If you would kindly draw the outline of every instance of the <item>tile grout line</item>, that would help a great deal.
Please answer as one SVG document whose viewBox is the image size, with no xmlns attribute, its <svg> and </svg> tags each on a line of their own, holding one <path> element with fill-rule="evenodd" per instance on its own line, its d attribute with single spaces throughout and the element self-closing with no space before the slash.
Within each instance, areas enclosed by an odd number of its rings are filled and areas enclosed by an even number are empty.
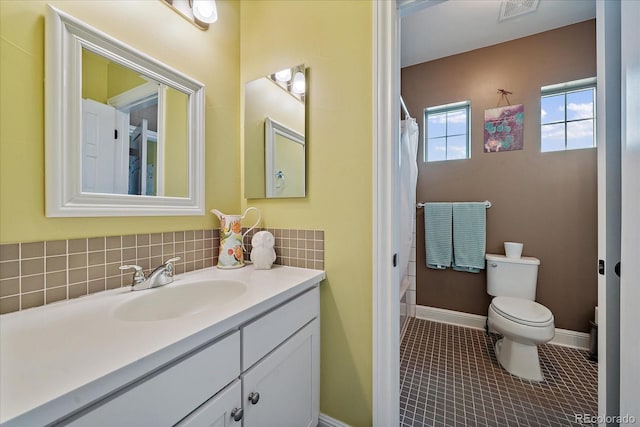
<svg viewBox="0 0 640 427">
<path fill-rule="evenodd" d="M 511 376 L 499 366 L 492 348 L 496 335 L 485 337 L 482 332 L 454 326 L 450 327 L 420 319 L 410 319 L 401 346 L 401 425 L 463 425 L 471 423 L 497 425 L 565 425 L 570 422 L 572 413 L 597 413 L 597 394 L 592 391 L 597 389 L 597 365 L 586 358 L 586 352 L 550 345 L 541 346 L 540 351 L 543 371 L 546 379 L 543 383 L 536 383 Z M 432 410 L 434 419 L 429 419 Z"/>
</svg>

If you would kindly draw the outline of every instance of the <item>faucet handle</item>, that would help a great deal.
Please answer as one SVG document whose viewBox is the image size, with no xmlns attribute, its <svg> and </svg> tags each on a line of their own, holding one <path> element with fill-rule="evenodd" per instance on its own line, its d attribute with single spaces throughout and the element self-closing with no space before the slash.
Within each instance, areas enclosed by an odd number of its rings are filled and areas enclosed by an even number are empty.
<svg viewBox="0 0 640 427">
<path fill-rule="evenodd" d="M 180 260 L 182 258 L 180 257 L 175 257 L 173 258 L 172 258 L 166 261 L 165 262 L 164 264 L 166 265 L 172 263 L 173 263 Z"/>
<path fill-rule="evenodd" d="M 137 265 L 122 265 L 118 268 L 121 270 L 134 269 L 135 271 L 133 277 L 133 285 L 138 284 L 144 281 L 145 280 L 145 276 L 142 267 Z"/>
<path fill-rule="evenodd" d="M 175 257 L 168 260 L 164 262 L 165 270 L 165 275 L 169 277 L 173 277 L 174 273 L 174 268 L 173 263 L 180 260 L 182 258 L 178 257 Z"/>
</svg>

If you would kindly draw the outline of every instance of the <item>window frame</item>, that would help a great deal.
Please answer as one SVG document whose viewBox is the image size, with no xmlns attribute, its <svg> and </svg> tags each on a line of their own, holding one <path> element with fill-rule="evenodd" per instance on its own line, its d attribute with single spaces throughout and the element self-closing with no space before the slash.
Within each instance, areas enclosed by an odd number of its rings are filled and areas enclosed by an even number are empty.
<svg viewBox="0 0 640 427">
<path fill-rule="evenodd" d="M 597 148 L 596 120 L 597 77 L 582 79 L 551 85 L 541 87 L 539 110 L 541 115 L 542 111 L 542 98 L 560 95 L 564 95 L 564 120 L 546 123 L 542 124 L 542 118 L 540 118 L 540 152 L 544 153 L 563 152 L 577 150 Z M 567 120 L 567 95 L 573 93 L 585 90 L 586 89 L 593 89 L 593 105 L 591 118 L 586 118 Z M 582 122 L 580 121 L 592 120 L 592 144 L 590 147 L 568 148 L 568 135 L 567 128 L 569 123 Z M 564 148 L 560 150 L 543 150 L 543 145 L 542 136 L 544 126 L 557 125 L 564 124 Z"/>
<path fill-rule="evenodd" d="M 453 103 L 429 107 L 425 108 L 423 114 L 423 127 L 424 131 L 423 142 L 423 162 L 428 163 L 462 160 L 467 160 L 471 158 L 471 100 L 466 100 Z M 429 160 L 428 153 L 428 142 L 429 140 L 428 127 L 429 116 L 435 114 L 447 113 L 459 110 L 464 110 L 466 113 L 466 156 L 463 158 L 459 158 L 451 159 L 447 158 L 448 149 L 448 138 L 452 136 L 458 136 L 463 134 L 448 135 L 447 130 L 447 125 L 445 122 L 445 136 L 436 138 L 445 138 L 445 159 L 437 160 Z"/>
</svg>

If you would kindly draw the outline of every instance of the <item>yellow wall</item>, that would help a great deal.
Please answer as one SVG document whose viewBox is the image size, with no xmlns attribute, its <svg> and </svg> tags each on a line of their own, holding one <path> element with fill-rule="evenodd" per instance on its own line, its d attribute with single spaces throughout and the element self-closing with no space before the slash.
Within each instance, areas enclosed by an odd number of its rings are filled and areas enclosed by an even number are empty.
<svg viewBox="0 0 640 427">
<path fill-rule="evenodd" d="M 163 122 L 165 123 L 165 163 L 166 167 L 164 187 L 165 191 L 165 195 L 176 197 L 186 197 L 188 193 L 188 148 L 187 144 L 188 134 L 188 119 L 187 112 L 189 107 L 188 102 L 188 97 L 184 94 L 172 88 L 168 88 L 166 92 L 165 115 Z"/>
<path fill-rule="evenodd" d="M 321 229 L 325 231 L 325 268 L 328 278 L 321 287 L 321 412 L 355 426 L 371 426 L 372 402 L 372 238 L 372 1 L 277 1 L 241 1 L 241 58 L 242 84 L 290 65 L 304 63 L 308 67 L 307 136 L 307 197 L 303 199 L 248 199 L 243 204 L 257 207 L 262 211 L 265 226 L 280 228 Z"/>
<path fill-rule="evenodd" d="M 192 229 L 210 228 L 218 224 L 213 215 L 185 217 L 60 218 L 46 218 L 44 212 L 44 20 L 47 1 L 0 1 L 0 243 L 34 241 Z M 225 212 L 240 212 L 240 122 L 239 3 L 218 0 L 219 21 L 206 32 L 198 29 L 180 17 L 160 1 L 87 1 L 49 1 L 54 5 L 99 29 L 206 84 L 205 116 L 206 130 L 206 209 L 217 208 Z"/>
<path fill-rule="evenodd" d="M 82 51 L 82 97 L 86 99 L 92 99 L 101 103 L 106 104 L 110 98 L 149 82 L 140 76 L 140 73 L 134 71 L 88 50 L 83 48 Z"/>
<path fill-rule="evenodd" d="M 108 81 L 108 68 L 109 60 L 85 49 L 82 49 L 82 99 L 90 99 L 105 104 L 107 103 Z"/>
<path fill-rule="evenodd" d="M 148 82 L 147 80 L 142 78 L 139 73 L 117 63 L 109 61 L 107 74 L 108 80 L 107 89 L 108 87 L 108 98 L 116 96 L 135 88 Z"/>
<path fill-rule="evenodd" d="M 257 206 L 263 213 L 263 226 L 325 230 L 325 267 L 328 277 L 322 286 L 321 412 L 355 426 L 370 426 L 372 410 L 372 238 L 372 46 L 372 2 L 366 1 L 218 1 L 219 20 L 203 33 L 158 1 L 54 1 L 50 3 L 206 84 L 206 208 L 239 213 L 245 205 Z M 200 217 L 46 218 L 44 214 L 44 85 L 44 27 L 45 1 L 0 1 L 0 242 L 35 241 L 211 227 L 218 224 L 210 214 Z M 240 191 L 241 172 L 240 121 L 241 85 L 280 68 L 303 63 L 308 66 L 307 163 L 307 197 L 302 199 L 243 200 Z"/>
</svg>

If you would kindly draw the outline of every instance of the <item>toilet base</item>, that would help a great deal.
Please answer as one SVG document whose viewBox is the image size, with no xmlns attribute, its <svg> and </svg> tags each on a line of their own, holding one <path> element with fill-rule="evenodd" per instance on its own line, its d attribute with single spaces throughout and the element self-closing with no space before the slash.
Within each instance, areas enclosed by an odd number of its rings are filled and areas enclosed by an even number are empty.
<svg viewBox="0 0 640 427">
<path fill-rule="evenodd" d="M 538 353 L 538 349 L 536 345 L 527 345 L 513 341 L 505 337 L 495 343 L 495 353 L 498 360 L 502 367 L 510 373 L 521 378 L 533 381 L 543 381 L 544 378 L 541 371 Z"/>
</svg>

